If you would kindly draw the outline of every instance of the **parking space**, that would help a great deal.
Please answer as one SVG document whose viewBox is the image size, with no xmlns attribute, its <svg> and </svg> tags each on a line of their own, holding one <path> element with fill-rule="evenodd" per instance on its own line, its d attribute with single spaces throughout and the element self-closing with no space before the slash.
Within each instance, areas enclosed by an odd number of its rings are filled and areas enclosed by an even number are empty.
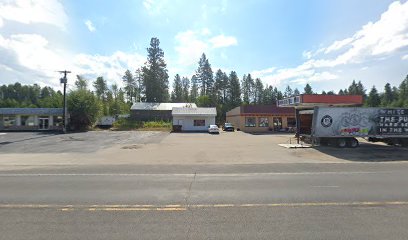
<svg viewBox="0 0 408 240">
<path fill-rule="evenodd" d="M 206 133 L 180 133 L 146 132 L 138 131 L 128 132 L 96 131 L 92 132 L 67 134 L 27 133 L 8 133 L 0 135 L 0 164 L 18 165 L 25 164 L 38 164 L 42 165 L 53 164 L 127 164 L 150 165 L 229 164 L 259 164 L 282 163 L 338 163 L 408 161 L 408 148 L 388 146 L 380 143 L 373 144 L 362 141 L 361 146 L 355 149 L 340 149 L 332 147 L 323 147 L 296 149 L 287 149 L 277 145 L 281 143 L 289 143 L 295 141 L 293 134 L 273 134 L 257 135 L 240 132 L 222 132 L 216 136 Z M 35 158 L 31 157 L 35 153 Z"/>
<path fill-rule="evenodd" d="M 93 153 L 103 149 L 107 149 L 119 145 L 133 144 L 138 143 L 138 144 L 153 143 L 159 141 L 169 134 L 162 132 L 135 131 L 131 132 L 107 131 L 91 131 L 89 132 L 64 134 L 49 132 L 16 132 L 2 133 L 0 136 L 0 154 L 11 153 Z"/>
</svg>

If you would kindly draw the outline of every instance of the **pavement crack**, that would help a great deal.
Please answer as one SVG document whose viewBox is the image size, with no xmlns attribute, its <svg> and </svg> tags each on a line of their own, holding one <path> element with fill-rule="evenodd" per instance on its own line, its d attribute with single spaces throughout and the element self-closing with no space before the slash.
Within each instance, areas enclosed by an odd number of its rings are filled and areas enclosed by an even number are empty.
<svg viewBox="0 0 408 240">
<path fill-rule="evenodd" d="M 187 208 L 188 210 L 190 206 L 190 205 L 189 201 L 191 196 L 191 192 L 192 186 L 196 178 L 197 173 L 195 170 L 192 180 L 189 185 L 185 199 L 185 205 Z"/>
</svg>

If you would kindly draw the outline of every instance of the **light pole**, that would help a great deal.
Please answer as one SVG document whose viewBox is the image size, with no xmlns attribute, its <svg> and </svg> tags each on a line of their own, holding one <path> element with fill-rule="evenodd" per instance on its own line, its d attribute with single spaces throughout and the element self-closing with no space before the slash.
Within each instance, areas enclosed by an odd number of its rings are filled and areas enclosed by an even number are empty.
<svg viewBox="0 0 408 240">
<path fill-rule="evenodd" d="M 66 93 L 67 75 L 68 73 L 72 73 L 69 71 L 66 70 L 62 71 L 58 71 L 59 73 L 63 73 L 64 75 L 64 77 L 60 78 L 60 83 L 62 83 L 64 84 L 63 95 L 63 132 L 66 133 L 67 114 L 66 107 Z"/>
</svg>

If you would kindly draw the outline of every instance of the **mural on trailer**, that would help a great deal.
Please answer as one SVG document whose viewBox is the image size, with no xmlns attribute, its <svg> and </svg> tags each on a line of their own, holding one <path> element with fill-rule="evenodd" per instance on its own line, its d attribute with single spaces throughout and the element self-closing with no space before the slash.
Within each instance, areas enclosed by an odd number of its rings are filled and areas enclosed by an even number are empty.
<svg viewBox="0 0 408 240">
<path fill-rule="evenodd" d="M 314 129 L 314 136 L 319 137 L 342 136 L 361 136 L 361 137 L 377 135 L 389 136 L 398 135 L 408 135 L 408 109 L 369 108 L 318 108 L 315 117 L 316 117 Z"/>
</svg>

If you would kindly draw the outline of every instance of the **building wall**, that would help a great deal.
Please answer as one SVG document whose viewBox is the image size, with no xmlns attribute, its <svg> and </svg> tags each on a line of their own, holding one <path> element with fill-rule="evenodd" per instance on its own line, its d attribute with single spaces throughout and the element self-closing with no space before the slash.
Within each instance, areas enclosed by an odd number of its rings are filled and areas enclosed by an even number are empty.
<svg viewBox="0 0 408 240">
<path fill-rule="evenodd" d="M 243 127 L 241 119 L 241 116 L 239 115 L 236 115 L 232 116 L 227 116 L 226 118 L 226 122 L 231 123 L 234 127 L 237 130 L 242 128 Z"/>
<path fill-rule="evenodd" d="M 167 121 L 171 121 L 172 117 L 172 111 L 170 110 L 131 110 L 130 117 L 132 120 L 141 121 L 161 121 L 159 120 Z"/>
<path fill-rule="evenodd" d="M 173 125 L 182 125 L 182 131 L 207 131 L 209 125 L 214 125 L 215 123 L 215 117 L 211 116 L 199 117 L 201 116 L 175 116 L 173 119 Z M 205 120 L 205 125 L 203 126 L 194 126 L 194 120 Z"/>
<path fill-rule="evenodd" d="M 275 115 L 269 116 L 271 115 L 251 115 L 243 116 L 245 115 L 241 115 L 237 116 L 227 116 L 227 122 L 228 122 L 232 123 L 235 127 L 237 129 L 244 132 L 273 132 L 275 131 L 273 123 L 273 119 L 274 117 L 278 117 L 282 118 L 282 128 L 284 129 L 288 128 L 288 123 L 287 118 L 295 118 L 295 116 Z M 246 121 L 246 117 L 251 117 L 255 118 L 255 123 L 256 123 L 254 127 L 246 126 L 245 127 Z M 260 127 L 259 124 L 259 118 L 267 118 L 268 120 L 268 126 L 266 127 Z"/>
<path fill-rule="evenodd" d="M 46 116 L 44 115 L 39 116 L 37 115 L 23 115 L 25 116 L 29 116 L 33 117 L 34 123 L 32 126 L 22 126 L 22 118 L 21 120 L 22 115 L 0 115 L 0 131 L 36 131 L 40 130 L 44 131 L 51 130 L 49 131 L 56 130 L 62 130 L 62 126 L 54 126 L 53 115 Z M 11 126 L 5 127 L 4 125 L 4 121 L 3 117 L 6 116 L 14 116 L 15 118 L 15 124 Z M 48 119 L 48 129 L 44 130 L 45 129 L 39 129 L 39 117 L 49 118 Z"/>
</svg>

